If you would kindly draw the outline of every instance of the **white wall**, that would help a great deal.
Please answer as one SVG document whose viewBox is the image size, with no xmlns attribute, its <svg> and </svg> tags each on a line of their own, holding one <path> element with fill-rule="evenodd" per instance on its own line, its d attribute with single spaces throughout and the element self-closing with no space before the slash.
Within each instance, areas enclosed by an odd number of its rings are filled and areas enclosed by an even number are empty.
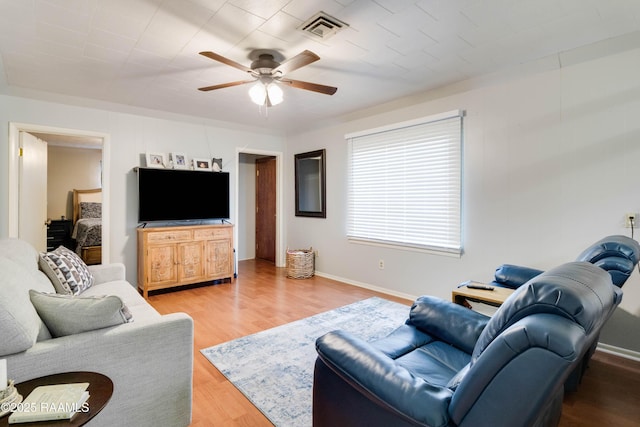
<svg viewBox="0 0 640 427">
<path fill-rule="evenodd" d="M 122 113 L 0 95 L 0 186 L 0 237 L 8 236 L 8 122 L 14 122 L 106 133 L 110 135 L 110 212 L 110 248 L 109 259 L 113 262 L 124 262 L 127 268 L 127 279 L 132 283 L 137 283 L 136 266 L 137 190 L 133 168 L 144 164 L 144 153 L 148 151 L 167 153 L 175 151 L 185 153 L 188 157 L 223 158 L 223 170 L 230 172 L 231 177 L 235 177 L 236 154 L 238 147 L 270 151 L 283 151 L 284 141 L 283 137 L 262 131 L 226 127 L 216 122 L 159 113 L 149 111 L 147 115 Z M 235 201 L 236 181 L 232 178 L 231 191 L 232 222 L 235 222 Z M 175 195 L 168 195 L 166 203 L 179 203 Z"/>
<path fill-rule="evenodd" d="M 640 212 L 640 79 L 640 49 L 559 69 L 490 84 L 486 83 L 457 93 L 440 91 L 438 97 L 381 114 L 349 121 L 337 126 L 302 133 L 288 138 L 287 194 L 293 194 L 293 154 L 323 148 L 327 149 L 327 219 L 295 217 L 292 197 L 287 198 L 288 247 L 312 247 L 319 250 L 316 266 L 321 274 L 412 296 L 427 294 L 450 298 L 451 289 L 464 280 L 490 281 L 495 267 L 503 263 L 513 263 L 544 269 L 572 260 L 588 245 L 609 234 L 630 234 L 622 225 L 625 212 Z M 465 109 L 464 134 L 463 256 L 457 258 L 349 243 L 346 238 L 347 182 L 347 145 L 344 134 L 455 109 Z M 624 287 L 625 295 L 621 308 L 635 321 L 635 336 L 640 336 L 640 280 L 636 272 Z M 611 338 L 612 344 L 640 351 L 639 338 Z M 385 259 L 385 270 L 378 270 L 378 259 Z"/>
</svg>

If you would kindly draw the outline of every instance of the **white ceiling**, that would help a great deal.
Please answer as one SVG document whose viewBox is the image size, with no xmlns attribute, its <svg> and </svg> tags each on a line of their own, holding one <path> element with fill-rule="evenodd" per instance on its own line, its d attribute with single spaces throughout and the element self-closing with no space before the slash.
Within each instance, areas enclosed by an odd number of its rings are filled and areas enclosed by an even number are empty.
<svg viewBox="0 0 640 427">
<path fill-rule="evenodd" d="M 0 92 L 35 97 L 42 91 L 64 95 L 129 105 L 281 130 L 297 130 L 413 94 L 549 58 L 561 66 L 561 54 L 585 46 L 599 46 L 599 55 L 608 53 L 605 41 L 625 39 L 627 47 L 637 47 L 640 39 L 640 0 L 223 0 L 0 0 Z M 285 87 L 285 103 L 269 109 L 266 118 L 248 98 L 249 84 L 208 92 L 197 91 L 198 87 L 246 79 L 244 72 L 198 55 L 198 51 L 213 51 L 249 67 L 248 53 L 256 48 L 278 50 L 287 59 L 307 49 L 319 54 L 321 60 L 286 75 L 291 78 L 339 87 L 334 96 Z M 349 24 L 348 28 L 322 42 L 296 30 L 303 22 L 321 10 Z"/>
</svg>

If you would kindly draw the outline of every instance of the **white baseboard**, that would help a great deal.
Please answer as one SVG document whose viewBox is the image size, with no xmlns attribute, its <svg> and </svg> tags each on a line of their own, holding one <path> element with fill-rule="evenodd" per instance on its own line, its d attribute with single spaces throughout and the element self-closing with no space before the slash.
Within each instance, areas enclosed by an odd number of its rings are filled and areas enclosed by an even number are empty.
<svg viewBox="0 0 640 427">
<path fill-rule="evenodd" d="M 640 362 L 640 352 L 632 350 L 622 348 L 607 344 L 603 343 L 597 343 L 597 350 L 606 353 L 610 354 L 624 358 Z"/>
<path fill-rule="evenodd" d="M 315 275 L 344 283 L 378 292 L 389 295 L 414 301 L 418 296 L 408 294 L 391 290 L 389 289 L 376 286 L 369 284 L 331 275 L 317 271 L 315 271 Z"/>
</svg>

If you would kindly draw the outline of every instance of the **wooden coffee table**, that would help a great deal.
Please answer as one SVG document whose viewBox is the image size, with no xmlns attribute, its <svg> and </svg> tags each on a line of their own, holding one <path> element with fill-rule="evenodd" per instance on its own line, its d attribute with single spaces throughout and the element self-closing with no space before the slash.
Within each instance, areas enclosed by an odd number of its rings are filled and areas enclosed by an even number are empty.
<svg viewBox="0 0 640 427">
<path fill-rule="evenodd" d="M 34 379 L 17 384 L 15 386 L 24 399 L 30 394 L 33 389 L 39 386 L 59 384 L 89 382 L 88 392 L 90 396 L 87 402 L 89 410 L 86 412 L 79 412 L 70 420 L 42 421 L 27 423 L 11 424 L 11 426 L 37 427 L 52 426 L 62 426 L 66 427 L 75 426 L 81 426 L 85 424 L 99 413 L 106 405 L 112 396 L 113 390 L 113 383 L 109 377 L 99 373 L 81 371 L 83 372 L 70 372 L 50 375 Z M 9 426 L 8 420 L 9 416 L 8 414 L 0 418 L 0 427 Z"/>
<path fill-rule="evenodd" d="M 479 302 L 498 307 L 515 291 L 511 289 L 499 287 L 494 287 L 493 290 L 470 289 L 466 285 L 455 289 L 452 292 L 452 301 L 457 304 L 467 306 L 466 302 L 467 300 Z"/>
</svg>

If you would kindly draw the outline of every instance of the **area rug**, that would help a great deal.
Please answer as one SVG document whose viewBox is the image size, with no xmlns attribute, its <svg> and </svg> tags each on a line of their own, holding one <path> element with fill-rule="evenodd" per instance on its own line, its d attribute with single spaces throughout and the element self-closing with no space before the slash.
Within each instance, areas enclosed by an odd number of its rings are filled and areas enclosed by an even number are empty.
<svg viewBox="0 0 640 427">
<path fill-rule="evenodd" d="M 368 341 L 384 337 L 404 322 L 409 316 L 409 306 L 374 297 L 300 320 L 201 350 L 204 356 L 220 371 L 277 427 L 310 427 L 312 423 L 312 389 L 314 365 L 316 357 L 315 342 L 318 337 L 337 329 L 348 331 Z"/>
</svg>

